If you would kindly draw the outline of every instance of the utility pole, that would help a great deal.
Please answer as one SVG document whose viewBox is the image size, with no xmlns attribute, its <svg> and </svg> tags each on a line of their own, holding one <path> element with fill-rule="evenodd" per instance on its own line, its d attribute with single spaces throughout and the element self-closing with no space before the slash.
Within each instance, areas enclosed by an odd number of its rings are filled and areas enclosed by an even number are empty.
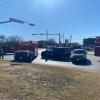
<svg viewBox="0 0 100 100">
<path fill-rule="evenodd" d="M 69 42 L 70 46 L 71 48 L 72 36 L 73 35 L 70 35 L 70 44 Z"/>
<path fill-rule="evenodd" d="M 72 35 L 70 35 L 70 45 L 72 40 Z"/>
<path fill-rule="evenodd" d="M 62 34 L 58 33 L 59 39 L 59 46 L 61 46 L 61 35 Z M 57 34 L 56 33 L 56 35 L 57 35 Z"/>
<path fill-rule="evenodd" d="M 61 35 L 62 34 L 58 33 L 59 39 L 59 45 L 61 45 Z"/>
<path fill-rule="evenodd" d="M 46 36 L 48 42 L 48 30 L 46 30 Z"/>
<path fill-rule="evenodd" d="M 47 39 L 46 44 L 46 48 L 47 50 L 48 42 L 48 30 L 46 30 L 46 37 L 47 37 L 46 41 Z"/>
<path fill-rule="evenodd" d="M 65 33 L 63 33 L 63 43 L 65 43 Z"/>
</svg>

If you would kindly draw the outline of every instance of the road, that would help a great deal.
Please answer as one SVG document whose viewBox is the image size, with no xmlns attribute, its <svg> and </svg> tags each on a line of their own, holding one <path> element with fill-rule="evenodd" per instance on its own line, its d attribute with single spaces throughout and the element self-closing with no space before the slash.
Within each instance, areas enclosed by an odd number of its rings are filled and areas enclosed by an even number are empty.
<svg viewBox="0 0 100 100">
<path fill-rule="evenodd" d="M 51 67 L 55 67 L 54 66 L 67 68 L 68 67 L 73 68 L 82 69 L 90 71 L 96 71 L 100 72 L 100 57 L 98 57 L 94 56 L 93 52 L 89 52 L 87 55 L 87 57 L 91 62 L 89 64 L 85 65 L 76 65 L 71 63 L 73 62 L 68 62 L 54 61 L 48 60 L 47 62 L 43 59 L 41 59 L 41 52 L 44 50 L 39 50 L 39 52 L 38 57 L 34 60 L 32 62 L 33 64 L 46 65 L 50 65 Z M 5 55 L 4 58 L 4 60 L 11 60 L 9 61 L 13 60 L 14 60 L 14 59 L 13 55 Z"/>
</svg>

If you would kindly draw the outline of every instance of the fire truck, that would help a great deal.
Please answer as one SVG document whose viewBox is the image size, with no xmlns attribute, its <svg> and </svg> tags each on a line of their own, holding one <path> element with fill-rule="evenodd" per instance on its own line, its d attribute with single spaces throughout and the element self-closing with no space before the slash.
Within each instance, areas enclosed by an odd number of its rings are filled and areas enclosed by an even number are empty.
<svg viewBox="0 0 100 100">
<path fill-rule="evenodd" d="M 28 41 L 26 42 L 18 42 L 15 44 L 15 48 L 14 59 L 16 61 L 22 61 L 20 60 L 27 61 L 31 61 L 36 57 L 37 57 L 38 54 L 37 43 L 32 41 Z"/>
<path fill-rule="evenodd" d="M 96 36 L 95 47 L 95 56 L 100 56 L 100 36 L 98 36 L 97 38 Z"/>
</svg>

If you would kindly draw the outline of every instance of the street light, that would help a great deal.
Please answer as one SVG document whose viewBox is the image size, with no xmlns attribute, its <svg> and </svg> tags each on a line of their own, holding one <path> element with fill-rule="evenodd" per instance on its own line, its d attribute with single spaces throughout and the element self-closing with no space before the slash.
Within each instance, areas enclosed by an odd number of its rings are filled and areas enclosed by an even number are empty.
<svg viewBox="0 0 100 100">
<path fill-rule="evenodd" d="M 9 18 L 10 23 L 11 22 L 15 22 L 19 23 L 24 24 L 24 21 L 12 18 Z"/>
<path fill-rule="evenodd" d="M 17 19 L 13 18 L 9 18 L 10 21 L 13 22 L 21 23 L 22 24 L 27 23 L 31 26 L 37 26 L 35 24 L 28 22 Z"/>
<path fill-rule="evenodd" d="M 31 26 L 37 26 L 35 24 L 31 23 L 28 24 Z"/>
<path fill-rule="evenodd" d="M 7 21 L 0 22 L 0 24 L 2 24 L 12 22 L 20 23 L 21 24 L 28 23 L 28 25 L 33 26 L 37 26 L 35 24 L 28 22 L 17 19 L 13 18 L 9 18 L 9 20 Z"/>
<path fill-rule="evenodd" d="M 2 21 L 4 22 L 0 22 L 0 24 L 8 23 L 12 21 Z"/>
</svg>

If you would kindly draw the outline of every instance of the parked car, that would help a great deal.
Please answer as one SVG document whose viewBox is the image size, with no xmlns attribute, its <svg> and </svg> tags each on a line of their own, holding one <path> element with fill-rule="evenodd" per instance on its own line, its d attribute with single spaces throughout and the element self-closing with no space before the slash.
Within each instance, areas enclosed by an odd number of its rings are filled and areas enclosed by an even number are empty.
<svg viewBox="0 0 100 100">
<path fill-rule="evenodd" d="M 49 59 L 53 58 L 53 49 L 52 48 L 48 48 L 50 49 L 46 49 L 45 51 L 42 51 L 41 55 L 42 59 Z"/>
<path fill-rule="evenodd" d="M 72 63 L 85 63 L 86 61 L 86 53 L 84 49 L 76 49 L 72 51 L 72 54 L 70 60 L 71 58 Z"/>
<path fill-rule="evenodd" d="M 57 47 L 53 48 L 50 48 L 42 52 L 41 55 L 42 58 L 47 60 L 50 59 L 55 60 L 68 61 L 70 59 L 71 51 L 70 53 L 70 48 L 66 47 Z"/>
<path fill-rule="evenodd" d="M 82 49 L 82 46 L 80 45 L 73 45 L 71 48 L 71 50 L 80 49 Z"/>
</svg>

